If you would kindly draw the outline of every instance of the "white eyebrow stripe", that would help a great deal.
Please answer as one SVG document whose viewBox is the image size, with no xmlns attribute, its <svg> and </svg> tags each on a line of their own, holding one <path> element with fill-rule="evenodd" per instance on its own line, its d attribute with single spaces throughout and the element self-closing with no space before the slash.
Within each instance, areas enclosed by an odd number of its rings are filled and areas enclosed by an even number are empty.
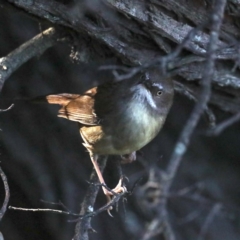
<svg viewBox="0 0 240 240">
<path fill-rule="evenodd" d="M 163 89 L 163 86 L 159 83 L 153 83 L 152 86 L 156 86 L 160 89 Z"/>
</svg>

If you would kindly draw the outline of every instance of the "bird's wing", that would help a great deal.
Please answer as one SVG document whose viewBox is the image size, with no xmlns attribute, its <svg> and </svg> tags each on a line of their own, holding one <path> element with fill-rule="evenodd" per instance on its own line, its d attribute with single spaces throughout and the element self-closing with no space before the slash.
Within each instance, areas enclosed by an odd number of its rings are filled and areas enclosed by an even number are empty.
<svg viewBox="0 0 240 240">
<path fill-rule="evenodd" d="M 69 120 L 78 122 L 84 125 L 97 125 L 99 121 L 99 120 L 95 113 L 94 108 L 94 97 L 96 93 L 96 88 L 93 88 L 81 95 L 77 94 L 65 94 L 67 93 L 46 96 L 46 100 L 51 104 L 58 104 L 62 106 L 62 107 L 59 111 L 59 112 L 58 116 L 64 118 L 69 119 Z"/>
<path fill-rule="evenodd" d="M 101 122 L 106 122 L 107 119 L 106 116 L 111 116 L 116 114 L 114 110 L 118 107 L 114 106 L 119 102 L 118 100 L 124 98 L 125 89 L 122 89 L 123 93 L 119 92 L 118 86 L 122 82 L 108 82 L 96 87 L 91 89 L 80 95 L 78 94 L 66 94 L 66 93 L 54 95 L 49 95 L 45 97 L 45 101 L 51 104 L 59 104 L 63 107 L 59 111 L 58 116 L 69 119 L 69 120 L 78 122 L 84 125 L 99 125 L 101 119 Z"/>
</svg>

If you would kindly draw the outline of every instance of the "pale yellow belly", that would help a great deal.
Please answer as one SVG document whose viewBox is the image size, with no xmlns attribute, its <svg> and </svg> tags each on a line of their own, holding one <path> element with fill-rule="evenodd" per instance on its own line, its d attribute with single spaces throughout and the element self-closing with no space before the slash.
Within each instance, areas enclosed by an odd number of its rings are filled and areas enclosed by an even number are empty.
<svg viewBox="0 0 240 240">
<path fill-rule="evenodd" d="M 90 151 L 97 154 L 102 155 L 119 155 L 128 154 L 132 152 L 140 149 L 152 140 L 158 133 L 165 120 L 165 118 L 158 117 L 158 118 L 152 116 L 141 109 L 140 108 L 138 112 L 135 107 L 135 111 L 128 115 L 129 117 L 124 119 L 124 121 L 119 121 L 116 119 L 114 124 L 111 124 L 112 128 L 110 130 L 109 126 L 90 126 L 81 128 L 80 131 L 83 138 L 91 147 Z"/>
</svg>

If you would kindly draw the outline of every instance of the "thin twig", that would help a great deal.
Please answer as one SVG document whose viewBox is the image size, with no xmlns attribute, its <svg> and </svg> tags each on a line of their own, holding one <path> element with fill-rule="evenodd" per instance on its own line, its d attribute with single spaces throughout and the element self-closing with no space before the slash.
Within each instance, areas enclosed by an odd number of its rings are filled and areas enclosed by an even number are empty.
<svg viewBox="0 0 240 240">
<path fill-rule="evenodd" d="M 93 208 L 96 198 L 97 194 L 101 185 L 99 184 L 98 183 L 98 178 L 95 170 L 93 168 L 93 170 L 90 177 L 90 182 L 93 183 L 89 185 L 87 192 L 82 203 L 81 208 L 80 214 L 77 214 L 66 211 L 51 209 L 39 209 L 22 208 L 10 206 L 9 209 L 16 210 L 24 211 L 41 212 L 49 212 L 67 215 L 79 217 L 75 220 L 69 220 L 69 222 L 76 222 L 74 240 L 88 240 L 89 238 L 88 234 L 90 229 L 92 229 L 91 224 L 91 219 L 92 217 L 97 215 L 102 212 L 108 210 L 110 206 L 114 205 L 121 197 L 121 196 L 126 193 L 120 194 L 119 194 L 112 199 L 113 200 L 101 208 L 95 211 L 93 211 L 94 207 Z M 102 157 L 102 160 L 100 157 L 99 162 L 99 166 L 102 172 L 104 169 L 107 161 L 107 157 Z"/>
<path fill-rule="evenodd" d="M 232 125 L 240 120 L 240 112 L 236 114 L 231 117 L 225 121 L 221 123 L 212 129 L 207 132 L 207 135 L 211 135 L 216 136 L 220 135 L 225 129 Z"/>
<path fill-rule="evenodd" d="M 62 35 L 61 35 L 62 31 L 59 31 L 54 28 L 50 28 L 39 34 L 16 49 L 10 53 L 5 57 L 0 58 L 0 92 L 5 82 L 10 76 L 14 71 L 15 71 L 22 65 L 30 59 L 35 56 L 40 55 L 47 49 L 57 43 L 60 37 L 64 39 Z"/>
<path fill-rule="evenodd" d="M 42 199 L 40 201 L 46 204 L 55 205 L 63 207 L 66 211 L 70 212 L 68 208 L 59 200 L 59 202 L 54 202 L 46 201 Z"/>
<path fill-rule="evenodd" d="M 75 213 L 73 213 L 70 211 L 66 211 L 54 209 L 35 208 L 23 208 L 19 207 L 9 206 L 8 209 L 13 210 L 23 211 L 38 212 L 46 212 L 55 213 L 72 216 L 79 217 L 76 219 L 72 220 L 68 220 L 68 222 L 77 222 L 86 218 L 94 217 L 95 216 L 107 210 L 114 205 L 127 193 L 125 192 L 117 194 L 112 198 L 112 200 L 102 207 L 96 210 L 91 212 L 91 211 L 83 215 Z M 55 205 L 60 205 L 66 208 L 62 203 L 49 203 Z M 91 208 L 87 209 L 90 210 L 90 209 Z"/>
<path fill-rule="evenodd" d="M 191 212 L 182 218 L 177 221 L 178 224 L 181 225 L 191 222 L 195 219 L 199 217 L 202 212 L 201 209 L 197 209 L 197 210 Z"/>
<path fill-rule="evenodd" d="M 1 221 L 7 209 L 7 207 L 9 200 L 10 196 L 10 192 L 8 183 L 7 178 L 1 167 L 0 168 L 0 172 L 1 178 L 3 182 L 5 191 L 5 198 L 1 209 L 0 210 L 0 221 Z"/>
<path fill-rule="evenodd" d="M 155 236 L 159 234 L 164 231 L 164 227 L 165 226 L 161 225 L 161 220 L 158 218 L 154 218 L 148 225 L 144 233 L 142 238 L 140 239 L 143 240 L 148 240 Z"/>
<path fill-rule="evenodd" d="M 150 61 L 139 66 L 131 68 L 123 67 L 119 65 L 112 65 L 102 66 L 98 69 L 101 70 L 112 70 L 116 81 L 121 81 L 132 77 L 141 71 L 147 68 L 155 66 L 160 66 L 161 69 L 164 75 L 167 75 L 167 70 L 174 68 L 173 64 L 176 59 L 184 48 L 198 32 L 202 30 L 206 23 L 203 24 L 198 26 L 199 27 L 194 28 L 191 30 L 189 32 L 182 42 L 182 43 L 178 45 L 174 51 L 166 56 L 162 57 L 158 57 L 158 58 L 152 61 Z M 120 74 L 115 70 L 120 70 L 125 72 L 124 74 Z"/>
<path fill-rule="evenodd" d="M 175 240 L 176 238 L 175 234 L 168 218 L 165 218 L 164 223 L 164 229 L 163 234 L 166 240 Z"/>
<path fill-rule="evenodd" d="M 61 214 L 73 216 L 81 216 L 78 214 L 66 211 L 59 210 L 53 209 L 49 209 L 33 208 L 23 208 L 19 207 L 9 206 L 8 209 L 13 210 L 24 211 L 39 212 L 48 212 Z"/>
<path fill-rule="evenodd" d="M 181 196 L 189 194 L 192 192 L 196 192 L 194 191 L 200 192 L 200 191 L 202 187 L 202 183 L 200 182 L 196 182 L 198 183 L 195 183 L 191 185 L 178 190 L 179 191 L 173 192 L 175 193 L 170 193 L 170 196 L 177 195 L 177 196 Z"/>
<path fill-rule="evenodd" d="M 14 107 L 14 104 L 12 104 L 6 109 L 0 109 L 0 112 L 4 112 L 8 111 Z"/>
<path fill-rule="evenodd" d="M 180 83 L 181 82 L 174 81 L 174 87 L 176 91 L 182 95 L 183 95 L 189 99 L 195 102 L 199 101 L 198 100 L 195 96 L 191 90 L 192 89 L 187 88 L 184 84 Z M 212 110 L 207 106 L 206 105 L 206 109 L 204 111 L 208 120 L 209 126 L 211 127 L 215 127 L 216 123 L 216 118 Z"/>
<path fill-rule="evenodd" d="M 218 214 L 222 207 L 223 206 L 219 203 L 216 203 L 212 208 L 207 217 L 204 224 L 201 229 L 198 239 L 199 240 L 203 240 L 211 223 L 213 222 L 214 217 Z"/>
</svg>

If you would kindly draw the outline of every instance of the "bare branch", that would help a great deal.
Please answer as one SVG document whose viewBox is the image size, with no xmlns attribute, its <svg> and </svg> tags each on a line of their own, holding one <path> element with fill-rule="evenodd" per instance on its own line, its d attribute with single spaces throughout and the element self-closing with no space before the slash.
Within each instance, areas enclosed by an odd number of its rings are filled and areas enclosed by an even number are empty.
<svg viewBox="0 0 240 240">
<path fill-rule="evenodd" d="M 189 88 L 183 84 L 179 82 L 175 81 L 174 83 L 175 87 L 175 90 L 179 93 L 185 96 L 189 99 L 195 102 L 199 101 L 198 100 Z M 207 116 L 210 127 L 214 127 L 216 124 L 216 118 L 214 114 L 211 109 L 207 106 L 206 105 L 206 110 L 205 108 L 204 112 L 206 115 Z"/>
<path fill-rule="evenodd" d="M 40 55 L 46 50 L 58 42 L 61 35 L 61 31 L 59 31 L 54 28 L 50 28 L 35 36 L 34 38 L 23 44 L 5 57 L 0 58 L 0 92 L 5 82 L 10 76 L 14 71 L 15 71 L 22 65 L 30 59 L 35 56 Z"/>
<path fill-rule="evenodd" d="M 79 215 L 79 218 L 78 218 L 74 220 L 69 220 L 69 222 L 77 222 L 82 220 L 85 219 L 94 217 L 105 211 L 110 210 L 108 209 L 116 205 L 116 203 L 118 203 L 121 198 L 126 194 L 126 192 L 122 192 L 122 193 L 117 194 L 113 197 L 111 201 L 106 204 L 102 207 L 94 211 L 90 212 L 90 211 L 84 215 Z"/>
<path fill-rule="evenodd" d="M 19 207 L 9 206 L 8 209 L 13 210 L 23 211 L 38 212 L 44 212 L 57 213 L 67 215 L 76 216 L 80 216 L 80 215 L 75 213 L 59 210 L 54 209 L 50 209 L 34 208 L 23 208 Z"/>
<path fill-rule="evenodd" d="M 203 226 L 199 235 L 198 240 L 203 240 L 211 223 L 213 222 L 214 217 L 218 214 L 222 207 L 222 205 L 218 203 L 214 205 L 209 213 Z"/>
<path fill-rule="evenodd" d="M 221 123 L 212 129 L 207 132 L 207 135 L 212 135 L 216 136 L 219 135 L 227 128 L 240 120 L 240 112 L 236 114 L 231 117 L 225 121 Z"/>
<path fill-rule="evenodd" d="M 162 190 L 163 196 L 168 196 L 172 183 L 177 172 L 179 166 L 182 160 L 183 156 L 187 149 L 190 141 L 191 136 L 202 114 L 206 108 L 211 95 L 211 82 L 214 71 L 216 54 L 218 37 L 219 37 L 219 32 L 221 25 L 224 11 L 226 3 L 226 0 L 220 0 L 215 2 L 213 8 L 212 13 L 210 19 L 211 28 L 210 36 L 210 40 L 208 45 L 207 54 L 206 65 L 202 81 L 202 90 L 197 103 L 185 126 L 182 131 L 178 140 L 176 144 L 166 171 L 168 177 L 164 182 Z M 162 215 L 162 220 L 154 228 L 153 232 L 161 226 L 164 222 L 168 222 L 167 201 L 167 197 L 162 198 L 162 202 L 161 206 L 160 211 Z M 169 239 L 175 239 L 174 233 Z"/>
<path fill-rule="evenodd" d="M 54 209 L 36 208 L 23 208 L 19 207 L 9 206 L 8 209 L 13 210 L 23 211 L 36 212 L 48 212 L 55 213 L 72 216 L 76 216 L 79 218 L 72 220 L 68 220 L 68 222 L 77 222 L 81 220 L 89 218 L 94 217 L 103 212 L 108 210 L 109 208 L 114 206 L 126 193 L 127 192 L 125 192 L 118 194 L 117 194 L 113 192 L 115 194 L 111 201 L 102 207 L 94 211 L 89 210 L 92 208 L 90 208 L 88 209 L 88 213 L 87 213 L 83 215 L 71 212 L 72 211 L 66 211 Z M 49 203 L 55 205 L 60 205 L 66 208 L 62 203 Z M 98 186 L 102 186 L 99 184 L 95 185 Z"/>
<path fill-rule="evenodd" d="M 7 178 L 1 167 L 0 168 L 0 172 L 1 178 L 3 182 L 5 191 L 5 197 L 2 207 L 0 211 L 0 221 L 1 221 L 7 209 L 7 207 L 9 200 L 10 196 L 10 192 L 8 183 Z"/>
<path fill-rule="evenodd" d="M 165 224 L 163 233 L 166 240 L 175 240 L 176 238 L 176 237 L 171 224 L 170 225 L 169 219 L 165 217 L 164 226 Z"/>
<path fill-rule="evenodd" d="M 83 216 L 93 212 L 94 208 L 94 204 L 96 199 L 97 194 L 99 190 L 99 184 L 95 184 L 93 183 L 98 183 L 98 179 L 95 171 L 94 168 L 91 174 L 90 178 L 90 182 L 94 184 L 90 184 L 88 188 L 87 192 L 81 205 L 81 210 L 79 214 Z M 75 240 L 88 240 L 89 238 L 88 234 L 90 229 L 92 229 L 91 224 L 91 216 L 88 217 L 86 217 L 78 219 L 75 229 L 75 234 L 73 238 Z M 100 157 L 99 160 L 99 165 L 101 172 L 103 172 L 107 161 L 107 157 Z"/>
<path fill-rule="evenodd" d="M 157 235 L 163 232 L 164 227 L 165 226 L 161 225 L 161 220 L 157 218 L 154 218 L 148 225 L 144 234 L 143 235 L 142 239 L 140 240 L 148 240 Z"/>
<path fill-rule="evenodd" d="M 205 70 L 201 84 L 202 84 L 202 91 L 197 103 L 182 132 L 176 145 L 167 168 L 167 174 L 169 175 L 169 179 L 164 186 L 164 193 L 168 192 L 180 164 L 189 144 L 191 136 L 199 120 L 202 113 L 206 107 L 211 94 L 211 82 L 214 70 L 216 52 L 217 48 L 216 44 L 218 40 L 219 32 L 223 17 L 223 15 L 226 3 L 226 0 L 220 0 L 214 3 L 213 11 L 210 18 L 211 24 L 210 41 L 208 47 L 206 65 Z"/>
</svg>

